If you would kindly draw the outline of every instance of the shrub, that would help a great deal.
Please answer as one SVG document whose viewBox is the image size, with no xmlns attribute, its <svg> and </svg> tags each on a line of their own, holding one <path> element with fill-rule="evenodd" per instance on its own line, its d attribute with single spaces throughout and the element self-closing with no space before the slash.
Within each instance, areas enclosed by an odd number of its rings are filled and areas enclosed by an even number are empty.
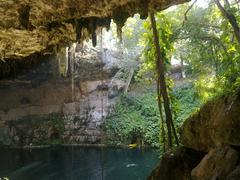
<svg viewBox="0 0 240 180">
<path fill-rule="evenodd" d="M 161 145 L 159 138 L 160 136 L 160 119 L 159 112 L 157 104 L 156 94 L 151 90 L 145 93 L 140 93 L 137 95 L 123 95 L 119 100 L 115 106 L 111 114 L 108 116 L 104 126 L 106 134 L 106 140 L 108 144 L 116 145 L 119 144 L 126 144 L 130 143 L 134 138 L 140 140 L 145 144 L 155 147 L 160 147 Z M 178 110 L 175 112 L 174 121 L 177 129 L 181 126 L 185 119 L 197 110 L 201 104 L 201 100 L 198 92 L 191 83 L 183 85 L 174 88 L 172 94 L 175 98 Z"/>
</svg>

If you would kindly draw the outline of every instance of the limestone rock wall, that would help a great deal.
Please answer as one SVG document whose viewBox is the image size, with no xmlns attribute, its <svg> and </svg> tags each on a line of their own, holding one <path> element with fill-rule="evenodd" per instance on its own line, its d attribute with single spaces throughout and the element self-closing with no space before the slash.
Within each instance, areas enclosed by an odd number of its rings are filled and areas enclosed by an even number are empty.
<svg viewBox="0 0 240 180">
<path fill-rule="evenodd" d="M 102 53 L 98 50 L 90 48 L 81 52 L 76 52 L 72 63 L 74 64 L 73 68 L 67 64 L 62 68 L 58 56 L 52 57 L 45 61 L 40 63 L 36 68 L 23 73 L 16 78 L 9 80 L 5 79 L 0 81 L 0 145 L 26 145 L 33 144 L 62 143 L 101 143 L 104 135 L 101 127 L 104 120 L 112 106 L 115 102 L 118 95 L 124 87 L 124 83 L 120 80 L 111 81 L 113 77 L 119 68 L 113 62 L 119 61 L 121 57 L 116 53 L 105 49 L 104 53 L 111 53 L 112 65 L 108 59 L 103 58 Z M 61 69 L 66 69 L 68 67 L 67 73 L 62 73 Z"/>
</svg>

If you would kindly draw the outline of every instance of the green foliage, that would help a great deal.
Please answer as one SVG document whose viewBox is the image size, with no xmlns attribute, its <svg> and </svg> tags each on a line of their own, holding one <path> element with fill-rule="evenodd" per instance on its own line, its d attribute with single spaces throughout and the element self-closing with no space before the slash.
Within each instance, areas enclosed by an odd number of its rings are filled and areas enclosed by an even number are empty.
<svg viewBox="0 0 240 180">
<path fill-rule="evenodd" d="M 64 133 L 65 127 L 64 129 L 64 124 L 63 117 L 60 116 L 62 115 L 50 115 L 49 120 L 51 122 L 52 126 L 60 135 Z"/>
<path fill-rule="evenodd" d="M 147 74 L 148 75 L 150 71 L 151 72 L 156 72 L 156 51 L 153 40 L 153 36 L 151 24 L 149 18 L 144 24 L 145 31 L 146 31 L 143 35 L 142 39 L 140 40 L 140 44 L 144 45 L 144 47 L 145 47 L 143 51 L 142 58 L 143 64 L 142 62 L 141 68 L 138 75 L 141 77 Z M 171 56 L 174 49 L 173 50 L 172 32 L 172 28 L 171 24 L 163 13 L 156 14 L 157 29 L 159 33 L 159 40 L 161 51 L 161 55 L 166 69 L 168 66 L 169 68 Z M 153 76 L 148 76 L 148 79 L 149 78 L 153 78 Z"/>
<path fill-rule="evenodd" d="M 170 59 L 173 57 L 186 63 L 185 71 L 188 77 L 194 81 L 172 89 L 174 86 L 170 78 L 166 78 L 172 108 L 174 116 L 174 122 L 178 128 L 188 116 L 198 110 L 201 105 L 210 99 L 227 92 L 230 93 L 239 89 L 240 85 L 240 46 L 237 42 L 230 24 L 223 16 L 215 4 L 210 0 L 208 7 L 201 7 L 195 6 L 188 12 L 187 18 L 183 17 L 190 4 L 179 5 L 174 11 L 169 10 L 156 15 L 157 29 L 159 33 L 159 40 L 161 48 L 161 54 L 167 71 L 170 66 Z M 159 146 L 159 133 L 160 125 L 156 96 L 153 92 L 147 95 L 131 96 L 126 96 L 121 98 L 114 111 L 108 118 L 106 125 L 108 141 L 113 144 L 122 143 L 129 143 L 132 137 L 136 135 L 146 143 L 155 146 Z M 130 60 L 136 52 L 142 50 L 141 48 L 137 49 L 132 48 L 136 43 L 140 47 L 144 47 L 142 54 L 142 63 L 138 75 L 139 79 L 149 80 L 151 83 L 156 77 L 156 54 L 153 42 L 151 24 L 149 20 L 143 23 L 144 31 L 139 25 L 143 24 L 133 19 L 131 23 L 126 25 L 125 30 L 126 34 L 123 40 L 128 52 L 129 57 L 125 58 L 124 62 L 128 69 Z M 236 17 L 238 24 L 240 24 L 240 16 L 239 5 L 232 3 L 235 1 L 230 1 L 230 7 L 229 11 Z M 142 34 L 142 38 L 139 39 L 138 33 Z M 133 66 L 138 66 L 134 61 Z"/>
<path fill-rule="evenodd" d="M 175 123 L 177 130 L 182 124 L 189 116 L 197 111 L 201 105 L 203 101 L 201 98 L 201 97 L 197 88 L 196 89 L 192 83 L 187 83 L 175 88 L 174 87 L 173 93 L 175 97 L 177 100 L 178 109 L 175 115 Z"/>
<path fill-rule="evenodd" d="M 107 143 L 116 145 L 117 144 L 126 144 L 131 143 L 132 138 L 136 136 L 140 139 L 146 144 L 156 147 L 161 147 L 161 143 L 159 139 L 160 135 L 160 125 L 161 127 L 159 112 L 156 99 L 156 95 L 153 91 L 148 89 L 145 93 L 141 93 L 138 95 L 128 95 L 122 96 L 112 112 L 107 119 L 104 126 L 106 131 Z M 188 83 L 174 88 L 172 92 L 173 96 L 176 98 L 175 103 L 175 118 L 174 122 L 176 125 L 177 129 L 181 126 L 185 119 L 197 110 L 200 106 L 202 102 L 198 93 L 193 84 Z"/>
<path fill-rule="evenodd" d="M 144 27 L 143 26 L 144 22 L 145 21 L 140 19 L 139 15 L 135 15 L 134 17 L 128 18 L 128 19 L 124 27 L 123 28 L 123 45 L 124 49 L 126 49 L 130 52 L 134 53 L 138 55 L 140 55 L 140 51 L 141 52 L 143 47 L 142 44 L 139 43 L 140 40 L 142 35 L 145 31 Z"/>
<path fill-rule="evenodd" d="M 46 139 L 44 139 L 38 142 L 38 144 L 43 145 L 55 145 L 62 144 L 62 136 L 64 132 L 65 128 L 64 127 L 64 121 L 62 117 L 60 115 L 56 114 L 52 114 L 46 119 L 49 123 L 50 128 L 51 126 L 52 137 L 50 137 Z"/>
<path fill-rule="evenodd" d="M 155 97 L 152 92 L 144 95 L 136 96 L 132 96 L 128 95 L 122 96 L 120 100 L 115 107 L 112 114 L 107 118 L 105 125 L 107 137 L 107 142 L 110 144 L 126 144 L 131 143 L 132 139 L 136 138 L 151 146 L 159 146 L 159 115 L 156 102 Z"/>
<path fill-rule="evenodd" d="M 175 58 L 183 60 L 187 64 L 186 71 L 188 75 L 199 80 L 196 84 L 203 92 L 202 94 L 204 98 L 211 97 L 228 90 L 236 89 L 237 80 L 240 76 L 240 46 L 237 42 L 234 36 L 232 28 L 227 20 L 222 15 L 215 3 L 209 2 L 208 6 L 203 8 L 203 7 L 194 6 L 187 14 L 187 19 L 184 18 L 184 14 L 188 8 L 187 4 L 178 6 L 176 10 L 164 13 L 172 24 L 173 30 L 173 36 L 174 46 L 176 50 L 173 55 Z M 237 5 L 233 3 L 230 10 L 236 18 L 239 24 L 240 17 Z M 204 89 L 210 89 L 215 92 L 208 92 Z"/>
</svg>

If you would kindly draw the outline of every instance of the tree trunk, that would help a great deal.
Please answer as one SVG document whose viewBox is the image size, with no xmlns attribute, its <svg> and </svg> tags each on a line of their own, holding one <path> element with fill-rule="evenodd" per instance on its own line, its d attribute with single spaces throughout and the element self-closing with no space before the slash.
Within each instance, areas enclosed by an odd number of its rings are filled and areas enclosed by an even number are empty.
<svg viewBox="0 0 240 180">
<path fill-rule="evenodd" d="M 215 0 L 215 2 L 222 14 L 229 22 L 231 25 L 234 31 L 234 33 L 239 44 L 240 46 L 240 28 L 238 24 L 235 16 L 230 12 L 229 11 L 230 5 L 228 1 L 226 0 L 225 1 L 225 2 L 228 7 L 228 9 L 226 9 L 223 7 L 219 0 Z"/>
<path fill-rule="evenodd" d="M 161 121 L 160 123 L 161 135 L 163 136 L 159 138 L 160 142 L 162 137 L 162 139 L 163 145 L 163 152 L 167 151 L 166 150 L 166 143 L 165 132 L 164 121 L 162 109 L 161 95 L 160 86 L 160 81 L 158 76 L 157 81 L 157 91 L 158 107 L 160 115 L 160 117 Z M 160 137 L 160 134 L 159 135 Z"/>
<path fill-rule="evenodd" d="M 170 148 L 173 146 L 172 139 L 172 119 L 172 115 L 170 107 L 170 103 L 168 95 L 167 90 L 164 72 L 164 67 L 159 44 L 158 34 L 156 26 L 156 21 L 154 15 L 155 14 L 151 12 L 150 14 L 150 18 L 153 32 L 154 43 L 156 48 L 156 67 L 158 78 L 159 76 L 160 89 L 163 99 L 164 108 L 166 117 L 167 130 L 168 136 L 168 148 Z"/>
</svg>

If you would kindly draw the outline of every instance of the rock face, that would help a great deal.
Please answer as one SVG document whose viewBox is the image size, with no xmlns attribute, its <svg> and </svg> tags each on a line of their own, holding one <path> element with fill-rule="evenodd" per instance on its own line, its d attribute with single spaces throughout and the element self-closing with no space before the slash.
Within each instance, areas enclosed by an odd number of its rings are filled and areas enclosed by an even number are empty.
<svg viewBox="0 0 240 180">
<path fill-rule="evenodd" d="M 167 158 L 169 153 L 163 156 L 159 166 L 153 171 L 149 179 L 156 179 L 163 180 L 170 179 L 177 180 L 181 179 L 198 180 L 236 180 L 240 179 L 240 158 L 240 135 L 239 131 L 240 119 L 240 90 L 236 93 L 223 96 L 209 102 L 200 109 L 198 113 L 186 120 L 181 128 L 181 142 L 184 147 L 177 149 L 178 155 L 172 156 L 174 158 Z M 186 148 L 194 152 L 203 153 L 207 153 L 204 157 L 197 160 L 193 153 L 186 153 L 180 150 Z M 194 165 L 183 168 L 186 161 L 187 165 L 190 159 L 190 161 L 196 160 Z"/>
<path fill-rule="evenodd" d="M 239 157 L 238 152 L 230 147 L 226 146 L 227 147 L 221 147 L 214 149 L 210 150 L 209 152 L 201 161 L 192 171 L 192 178 L 198 180 L 212 179 L 225 180 L 230 172 L 234 170 L 234 168 L 236 165 Z"/>
<path fill-rule="evenodd" d="M 30 144 L 34 145 L 57 144 L 62 143 L 61 133 L 62 135 L 64 131 L 64 123 L 61 116 L 60 116 L 56 114 L 54 115 L 52 114 L 48 116 L 29 116 L 19 119 L 9 121 L 5 122 L 0 126 L 1 132 L 0 137 L 1 137 L 0 141 L 0 145 L 10 146 L 19 145 L 17 146 L 26 145 L 30 145 Z"/>
<path fill-rule="evenodd" d="M 181 141 L 184 146 L 198 150 L 203 151 L 207 151 L 218 146 L 225 145 L 229 145 L 240 146 L 240 136 L 239 132 L 240 126 L 240 92 L 234 95 L 224 96 L 217 99 L 208 103 L 202 107 L 200 111 L 185 121 L 181 129 Z"/>
<path fill-rule="evenodd" d="M 99 0 L 95 1 L 89 0 L 60 0 L 56 1 L 40 0 L 0 0 L 0 15 L 1 19 L 0 24 L 0 59 L 22 59 L 38 52 L 42 54 L 47 53 L 52 53 L 55 47 L 64 46 L 70 42 L 82 41 L 84 39 L 90 37 L 93 39 L 93 44 L 96 44 L 96 33 L 98 27 L 105 27 L 109 28 L 110 23 L 112 18 L 116 22 L 119 30 L 123 26 L 127 18 L 139 12 L 142 18 L 146 18 L 148 14 L 148 9 L 161 10 L 173 5 L 185 2 L 185 0 Z"/>
<path fill-rule="evenodd" d="M 52 57 L 47 60 L 43 61 L 35 68 L 22 73 L 13 80 L 4 80 L 0 81 L 0 145 L 20 145 L 58 143 L 101 143 L 104 135 L 102 131 L 101 126 L 111 107 L 115 102 L 121 90 L 122 84 L 117 81 L 111 80 L 119 68 L 115 65 L 121 58 L 118 53 L 105 50 L 104 52 L 111 56 L 111 62 L 104 58 L 103 54 L 98 50 L 90 48 L 83 48 L 81 52 L 74 53 L 74 60 L 65 60 L 58 62 L 59 58 Z M 114 92 L 114 97 L 109 96 Z"/>
</svg>

